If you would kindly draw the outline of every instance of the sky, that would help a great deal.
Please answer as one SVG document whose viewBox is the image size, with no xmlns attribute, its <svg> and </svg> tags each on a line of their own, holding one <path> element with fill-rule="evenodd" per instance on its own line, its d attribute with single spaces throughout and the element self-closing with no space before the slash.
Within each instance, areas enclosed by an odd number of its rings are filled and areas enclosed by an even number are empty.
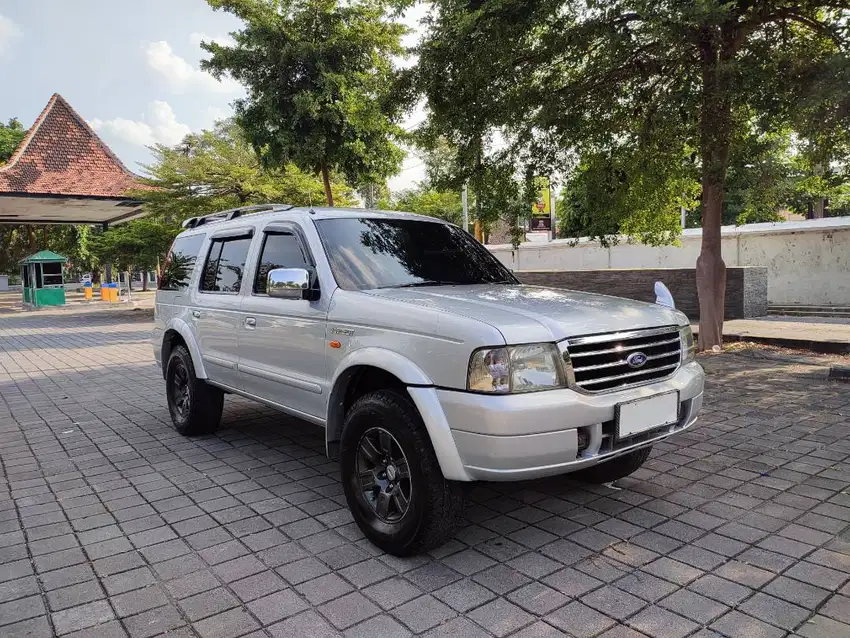
<svg viewBox="0 0 850 638">
<path fill-rule="evenodd" d="M 241 22 L 229 14 L 214 11 L 202 0 L 0 0 L 0 121 L 16 117 L 29 128 L 55 91 L 72 105 L 132 171 L 143 173 L 142 165 L 152 161 L 146 146 L 156 143 L 176 145 L 185 134 L 208 128 L 217 120 L 231 115 L 233 100 L 245 94 L 241 86 L 230 79 L 220 82 L 198 68 L 205 53 L 199 46 L 201 40 L 227 41 L 229 32 L 240 29 Z M 409 153 L 399 175 L 388 180 L 393 191 L 409 187 L 425 176 L 421 160 Z M 421 4 L 406 15 L 404 21 L 414 29 L 424 11 Z M 424 118 L 420 106 L 402 124 L 408 129 Z M 404 43 L 411 46 L 419 35 L 413 32 Z"/>
</svg>

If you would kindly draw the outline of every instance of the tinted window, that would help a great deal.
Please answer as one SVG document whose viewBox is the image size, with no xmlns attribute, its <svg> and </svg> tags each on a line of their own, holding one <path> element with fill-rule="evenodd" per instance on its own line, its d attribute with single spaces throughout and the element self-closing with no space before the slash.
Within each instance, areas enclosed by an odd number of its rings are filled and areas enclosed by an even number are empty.
<svg viewBox="0 0 850 638">
<path fill-rule="evenodd" d="M 266 294 L 267 276 L 269 271 L 276 268 L 302 268 L 307 267 L 308 263 L 299 239 L 294 234 L 275 233 L 266 235 L 262 252 L 259 260 L 254 288 L 254 292 L 260 294 Z"/>
<path fill-rule="evenodd" d="M 247 255 L 251 242 L 251 237 L 242 237 L 213 240 L 201 284 L 201 290 L 213 292 L 239 292 L 244 271 Z"/>
<path fill-rule="evenodd" d="M 205 235 L 204 234 L 179 237 L 173 243 L 161 272 L 159 290 L 165 290 L 178 291 L 187 289 Z"/>
<path fill-rule="evenodd" d="M 467 233 L 454 226 L 433 222 L 403 219 L 348 218 L 320 220 L 317 224 L 335 277 L 340 288 L 351 290 L 409 286 L 496 283 L 516 283 L 516 279 L 491 253 Z"/>
</svg>

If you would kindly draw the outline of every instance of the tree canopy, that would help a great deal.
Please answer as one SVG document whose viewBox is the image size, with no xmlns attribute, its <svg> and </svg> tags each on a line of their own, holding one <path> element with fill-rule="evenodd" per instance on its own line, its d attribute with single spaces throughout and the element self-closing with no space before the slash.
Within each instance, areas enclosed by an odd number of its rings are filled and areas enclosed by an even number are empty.
<svg viewBox="0 0 850 638">
<path fill-rule="evenodd" d="M 387 14 L 388 2 L 373 0 L 207 0 L 212 7 L 232 13 L 244 22 L 244 28 L 234 33 L 234 45 L 203 42 L 202 47 L 212 55 L 201 66 L 217 77 L 228 74 L 246 86 L 247 97 L 235 101 L 236 117 L 251 144 L 267 165 L 281 167 L 293 164 L 306 173 L 322 175 L 328 206 L 335 204 L 329 176 L 337 171 L 354 187 L 381 181 L 398 171 L 404 154 L 394 141 L 405 133 L 398 124 L 408 103 L 405 92 L 395 90 L 395 74 L 391 58 L 405 54 L 400 39 L 408 29 Z"/>
<path fill-rule="evenodd" d="M 186 136 L 181 144 L 171 148 L 161 144 L 152 148 L 155 160 L 144 168 L 149 177 L 145 181 L 155 189 L 135 192 L 135 196 L 146 202 L 146 210 L 168 223 L 178 224 L 186 218 L 244 205 L 279 202 L 305 206 L 322 202 L 324 189 L 322 182 L 313 175 L 305 173 L 293 165 L 264 167 L 240 128 L 231 119 L 217 122 L 214 129 Z M 332 174 L 329 181 L 336 200 L 344 203 L 353 202 L 353 193 L 345 183 Z"/>
<path fill-rule="evenodd" d="M 792 126 L 823 156 L 822 166 L 847 137 L 850 97 L 847 93 L 850 65 L 847 48 L 850 3 L 836 0 L 793 2 L 782 0 L 707 0 L 689 3 L 642 0 L 535 0 L 523 3 L 437 0 L 420 53 L 417 83 L 427 98 L 431 129 L 458 147 L 460 156 L 480 150 L 481 140 L 497 130 L 507 141 L 507 150 L 526 171 L 549 175 L 565 165 L 562 155 L 567 148 L 587 162 L 587 169 L 602 161 L 601 173 L 622 171 L 639 184 L 667 183 L 657 178 L 678 166 L 691 148 L 700 179 L 703 246 L 696 266 L 700 306 L 700 345 L 704 348 L 721 343 L 726 268 L 720 256 L 720 233 L 732 141 L 747 126 L 766 131 Z M 676 191 L 667 189 L 662 199 L 666 210 L 676 209 Z M 623 209 L 623 215 L 643 215 L 642 210 Z"/>
<path fill-rule="evenodd" d="M 6 125 L 0 122 L 0 166 L 7 162 L 28 132 L 23 126 L 17 118 L 11 118 Z"/>
</svg>

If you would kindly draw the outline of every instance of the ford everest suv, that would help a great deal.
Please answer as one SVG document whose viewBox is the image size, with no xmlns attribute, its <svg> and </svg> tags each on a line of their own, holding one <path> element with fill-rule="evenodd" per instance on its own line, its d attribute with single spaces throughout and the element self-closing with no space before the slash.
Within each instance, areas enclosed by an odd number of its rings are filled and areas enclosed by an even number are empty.
<svg viewBox="0 0 850 638">
<path fill-rule="evenodd" d="M 419 215 L 343 209 L 303 209 L 269 204 L 189 219 L 170 249 L 157 292 L 153 346 L 165 378 L 168 407 L 176 429 L 187 436 L 209 433 L 219 427 L 224 393 L 240 394 L 324 427 L 327 454 L 339 459 L 345 496 L 357 524 L 370 540 L 389 553 L 403 555 L 424 551 L 448 540 L 461 516 L 465 483 L 472 481 L 516 481 L 572 472 L 583 481 L 610 482 L 636 471 L 647 458 L 652 444 L 693 425 L 703 400 L 703 376 L 686 316 L 668 307 L 594 294 L 524 285 L 485 248 L 457 226 Z"/>
</svg>

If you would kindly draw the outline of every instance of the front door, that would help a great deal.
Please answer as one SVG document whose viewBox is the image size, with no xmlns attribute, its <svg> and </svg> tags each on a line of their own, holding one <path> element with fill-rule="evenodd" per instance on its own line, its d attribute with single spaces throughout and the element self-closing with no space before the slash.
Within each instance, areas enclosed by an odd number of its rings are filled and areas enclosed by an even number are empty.
<svg viewBox="0 0 850 638">
<path fill-rule="evenodd" d="M 266 295 L 266 278 L 269 270 L 276 268 L 314 268 L 306 244 L 295 225 L 273 224 L 264 230 L 252 288 L 243 298 L 242 307 L 243 323 L 239 333 L 240 360 L 239 367 L 245 392 L 273 402 L 302 415 L 322 419 L 328 391 L 325 364 L 327 306 L 324 298 L 317 301 L 273 298 Z"/>
<path fill-rule="evenodd" d="M 248 233 L 234 236 L 212 237 L 198 289 L 194 291 L 190 317 L 196 336 L 209 380 L 237 389 L 241 389 L 240 376 L 238 371 L 239 353 L 238 343 L 240 324 L 240 288 L 248 284 L 242 279 L 252 238 Z"/>
</svg>

